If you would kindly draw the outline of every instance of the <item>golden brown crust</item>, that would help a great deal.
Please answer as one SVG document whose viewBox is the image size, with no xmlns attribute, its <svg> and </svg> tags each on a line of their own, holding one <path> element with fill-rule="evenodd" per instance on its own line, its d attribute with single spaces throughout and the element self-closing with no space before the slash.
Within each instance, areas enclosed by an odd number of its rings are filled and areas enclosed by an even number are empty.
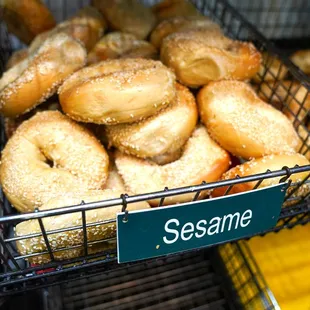
<svg viewBox="0 0 310 310">
<path fill-rule="evenodd" d="M 45 210 L 77 205 L 81 204 L 82 200 L 86 203 L 102 201 L 115 198 L 119 198 L 123 191 L 107 189 L 105 190 L 78 192 L 67 193 L 64 197 L 60 196 L 50 200 L 41 207 L 40 210 Z M 73 246 L 83 245 L 83 229 L 77 229 L 60 233 L 48 235 L 49 242 L 52 250 L 56 250 Z M 67 228 L 82 225 L 81 213 L 77 212 L 42 219 L 46 232 L 62 228 Z M 115 223 L 93 225 L 87 228 L 87 238 L 88 242 L 116 237 L 116 227 Z M 112 206 L 114 207 L 100 208 L 92 210 L 86 212 L 86 223 L 88 224 L 108 220 L 116 219 L 116 213 L 121 211 L 122 206 Z M 17 242 L 18 251 L 23 255 L 42 252 L 47 250 L 45 244 L 43 237 L 37 237 L 35 238 L 24 239 Z M 41 232 L 40 227 L 37 220 L 30 220 L 21 223 L 16 226 L 16 236 L 23 236 Z M 53 253 L 56 260 L 62 260 L 83 255 L 83 250 L 79 248 L 74 250 L 67 250 Z M 127 210 L 135 210 L 147 209 L 151 207 L 145 202 L 128 204 Z M 30 262 L 38 264 L 49 262 L 50 260 L 49 255 L 39 255 L 29 259 Z"/>
<path fill-rule="evenodd" d="M 78 121 L 110 125 L 114 124 L 132 122 L 143 119 L 152 115 L 166 106 L 171 103 L 175 96 L 175 76 L 168 68 L 158 61 L 142 59 L 116 59 L 114 60 L 109 60 L 81 69 L 65 81 L 59 90 L 59 99 L 64 112 L 72 118 Z"/>
<path fill-rule="evenodd" d="M 259 84 L 258 95 L 264 100 L 268 100 L 277 107 L 279 107 L 288 118 L 293 122 L 297 119 L 300 122 L 304 122 L 305 119 L 310 109 L 310 95 L 308 90 L 301 84 L 297 82 L 288 80 L 285 80 L 276 82 L 272 81 Z"/>
<path fill-rule="evenodd" d="M 176 98 L 174 102 L 165 109 L 161 111 L 157 114 L 146 119 L 140 122 L 129 124 L 122 124 L 111 126 L 106 126 L 105 130 L 110 144 L 119 149 L 120 151 L 143 158 L 153 157 L 163 155 L 166 153 L 174 153 L 180 149 L 188 140 L 196 126 L 198 115 L 195 99 L 189 90 L 184 86 L 176 83 Z"/>
<path fill-rule="evenodd" d="M 186 31 L 190 30 L 201 29 L 217 29 L 220 34 L 221 30 L 220 27 L 208 18 L 209 17 L 202 16 L 179 16 L 171 18 L 161 21 L 152 32 L 150 37 L 150 41 L 156 48 L 160 48 L 161 45 L 164 38 L 173 33 Z"/>
<path fill-rule="evenodd" d="M 245 158 L 260 157 L 266 155 L 275 154 L 283 152 L 293 152 L 297 149 L 298 143 L 298 138 L 293 126 L 285 115 L 260 99 L 247 83 L 235 81 L 221 81 L 217 82 L 211 82 L 200 91 L 197 98 L 199 106 L 200 114 L 202 120 L 206 125 L 211 136 L 225 149 L 229 151 L 233 154 Z"/>
<path fill-rule="evenodd" d="M 281 80 L 284 79 L 287 74 L 288 70 L 287 68 L 276 56 L 268 54 L 267 52 L 263 52 L 262 57 L 263 59 L 258 72 L 254 77 L 253 75 L 253 81 L 257 83 L 259 83 L 263 80 L 264 82 L 269 81 Z"/>
<path fill-rule="evenodd" d="M 109 59 L 124 58 L 144 58 L 153 59 L 157 58 L 157 51 L 153 45 L 146 41 L 137 39 L 133 34 L 118 32 L 113 32 L 104 36 L 93 48 L 88 55 L 88 63 L 91 64 L 101 61 Z"/>
<path fill-rule="evenodd" d="M 41 112 L 47 110 L 57 110 L 61 109 L 59 103 L 55 102 L 47 102 L 45 103 L 40 105 L 34 109 L 27 113 L 20 116 L 16 118 L 9 118 L 5 117 L 4 120 L 4 126 L 6 137 L 8 140 L 15 133 L 17 129 L 24 121 L 28 119 L 34 115 L 38 112 Z"/>
<path fill-rule="evenodd" d="M 210 182 L 218 180 L 225 171 L 229 168 L 230 160 L 228 153 L 216 144 L 209 136 L 204 126 L 198 126 L 194 131 L 192 136 L 185 145 L 182 156 L 178 160 L 166 165 L 160 166 L 150 161 L 141 159 L 118 152 L 116 152 L 115 160 L 117 168 L 125 183 L 126 187 L 134 194 L 139 194 L 160 191 L 166 187 L 171 188 L 175 188 L 199 184 L 203 181 Z M 195 193 L 168 197 L 165 199 L 164 204 L 166 205 L 190 201 L 194 198 Z M 148 202 L 154 206 L 158 205 L 159 200 L 153 200 Z"/>
<path fill-rule="evenodd" d="M 284 153 L 279 155 L 271 155 L 249 161 L 243 164 L 237 166 L 224 173 L 221 179 L 223 180 L 234 179 L 237 175 L 243 177 L 261 173 L 265 173 L 268 169 L 272 171 L 279 170 L 286 166 L 290 168 L 294 167 L 296 164 L 300 166 L 309 165 L 309 161 L 303 156 L 297 153 Z M 248 191 L 253 189 L 257 182 L 257 181 L 252 182 L 248 182 L 234 185 L 228 194 L 233 194 L 241 192 Z M 260 184 L 258 188 L 260 188 L 276 184 L 278 184 L 281 178 L 281 177 L 266 179 Z M 298 182 L 303 180 L 308 174 L 308 172 L 299 173 L 291 175 L 290 179 L 294 182 Z M 212 191 L 212 197 L 223 196 L 228 187 L 225 187 L 217 188 Z"/>
<path fill-rule="evenodd" d="M 110 28 L 114 30 L 131 33 L 135 35 L 139 39 L 145 39 L 154 27 L 156 23 L 156 18 L 152 12 L 150 8 L 146 7 L 137 0 L 93 0 L 92 4 L 101 12 L 108 22 Z"/>
<path fill-rule="evenodd" d="M 8 70 L 25 59 L 29 56 L 28 50 L 29 49 L 25 48 L 14 52 L 13 53 L 6 64 L 6 70 Z"/>
<path fill-rule="evenodd" d="M 172 17 L 183 16 L 199 16 L 201 15 L 199 11 L 187 0 L 163 0 L 152 7 L 153 12 L 155 13 L 158 19 L 158 20 L 162 20 L 167 19 Z"/>
<path fill-rule="evenodd" d="M 290 57 L 293 63 L 303 71 L 304 73 L 309 75 L 310 73 L 310 49 L 306 49 L 308 50 L 301 50 L 297 51 Z"/>
<path fill-rule="evenodd" d="M 98 35 L 101 36 L 106 29 L 107 28 L 107 24 L 104 18 L 100 12 L 99 10 L 92 6 L 86 6 L 79 10 L 75 15 L 68 19 L 70 20 L 68 21 L 78 24 L 82 23 L 89 24 L 93 29 L 98 31 Z"/>
<path fill-rule="evenodd" d="M 55 25 L 55 21 L 52 15 L 46 6 L 39 0 L 0 0 L 0 15 L 7 25 L 9 31 L 18 37 L 22 41 L 27 44 L 28 44 L 33 40 L 35 36 L 41 33 L 54 27 Z"/>
<path fill-rule="evenodd" d="M 58 24 L 56 27 L 49 31 L 44 32 L 37 36 L 31 43 L 29 47 L 29 54 L 34 53 L 47 39 L 56 34 L 65 33 L 75 39 L 83 43 L 84 46 L 87 51 L 91 50 L 103 34 L 106 28 L 106 24 L 104 20 L 99 11 L 91 7 L 87 7 L 77 12 L 77 14 L 67 20 L 63 22 Z"/>
<path fill-rule="evenodd" d="M 84 66 L 86 59 L 86 54 L 85 50 L 80 43 L 63 33 L 51 37 L 41 46 L 36 54 L 27 58 L 6 72 L 4 74 L 0 80 L 0 112 L 7 117 L 15 117 L 29 111 L 39 104 L 43 102 L 55 92 L 64 79 L 75 71 Z"/>
<path fill-rule="evenodd" d="M 29 120 L 20 125 L 16 132 L 9 140 L 4 149 L 0 169 L 0 179 L 3 190 L 11 204 L 21 212 L 31 211 L 45 203 L 50 199 L 67 192 L 100 189 L 104 186 L 107 178 L 109 162 L 107 154 L 104 148 L 90 132 L 57 111 L 46 111 L 38 113 Z"/>
<path fill-rule="evenodd" d="M 234 41 L 222 35 L 215 29 L 203 30 L 193 30 L 171 34 L 164 39 L 161 48 L 161 59 L 166 65 L 174 70 L 178 80 L 183 84 L 193 87 L 204 85 L 211 81 L 231 79 L 244 80 L 252 77 L 259 69 L 261 58 L 260 54 L 251 43 Z"/>
<path fill-rule="evenodd" d="M 302 125 L 298 126 L 297 131 L 297 132 L 299 136 L 299 140 L 298 151 L 301 155 L 302 153 L 310 162 L 310 124 L 306 127 Z"/>
</svg>

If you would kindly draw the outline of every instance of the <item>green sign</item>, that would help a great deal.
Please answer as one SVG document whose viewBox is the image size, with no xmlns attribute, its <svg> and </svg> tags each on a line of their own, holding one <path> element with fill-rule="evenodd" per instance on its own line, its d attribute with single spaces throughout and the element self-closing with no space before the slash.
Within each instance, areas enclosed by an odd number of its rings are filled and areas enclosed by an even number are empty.
<svg viewBox="0 0 310 310">
<path fill-rule="evenodd" d="M 275 226 L 284 200 L 286 184 L 277 184 L 277 185 L 248 192 L 207 200 L 193 202 L 172 206 L 129 212 L 127 220 L 124 220 L 124 213 L 117 213 L 118 262 L 121 263 L 145 259 L 213 245 L 245 237 L 265 230 Z"/>
</svg>

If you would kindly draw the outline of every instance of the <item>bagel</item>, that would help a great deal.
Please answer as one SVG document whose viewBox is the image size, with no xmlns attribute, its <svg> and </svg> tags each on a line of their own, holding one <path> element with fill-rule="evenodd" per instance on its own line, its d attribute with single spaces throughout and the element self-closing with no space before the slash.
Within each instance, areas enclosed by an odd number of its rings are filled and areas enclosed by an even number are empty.
<svg viewBox="0 0 310 310">
<path fill-rule="evenodd" d="M 178 33 L 174 33 L 166 37 L 163 41 L 160 52 L 162 62 L 173 69 L 178 80 L 183 84 L 192 87 L 196 87 L 207 84 L 209 81 L 228 79 L 244 80 L 252 77 L 259 69 L 261 58 L 260 54 L 251 43 L 234 41 L 220 34 L 218 30 L 214 29 L 204 30 L 192 30 Z"/>
<path fill-rule="evenodd" d="M 4 116 L 11 117 L 16 117 L 32 109 L 39 104 L 43 102 L 49 97 L 56 92 L 59 86 L 67 76 L 84 66 L 86 59 L 86 53 L 81 44 L 67 35 L 62 33 L 53 36 L 47 40 L 39 49 L 36 54 L 22 61 L 4 73 L 0 81 L 0 111 Z"/>
<path fill-rule="evenodd" d="M 108 22 L 110 29 L 119 31 L 131 33 L 135 35 L 139 39 L 145 39 L 154 27 L 156 23 L 156 17 L 152 12 L 150 8 L 146 7 L 137 0 L 92 0 L 92 4 L 101 12 Z"/>
<path fill-rule="evenodd" d="M 164 0 L 152 6 L 152 9 L 156 16 L 158 20 L 162 20 L 167 19 L 172 17 L 183 16 L 191 16 L 198 17 L 202 14 L 194 7 L 195 6 L 189 2 L 191 1 L 185 0 Z"/>
<path fill-rule="evenodd" d="M 169 188 L 176 188 L 201 184 L 203 181 L 210 182 L 218 180 L 225 171 L 229 168 L 230 162 L 229 154 L 214 142 L 209 136 L 205 127 L 199 125 L 194 131 L 191 137 L 185 145 L 182 156 L 177 160 L 166 165 L 160 166 L 151 161 L 139 159 L 135 157 L 127 155 L 117 151 L 115 157 L 115 161 L 117 168 L 125 183 L 126 188 L 134 194 L 138 194 L 161 191 L 167 186 Z M 172 204 L 190 201 L 193 199 L 196 193 L 189 193 L 165 198 L 164 205 Z M 157 206 L 160 199 L 155 199 L 148 202 L 153 206 Z M 200 193 L 203 196 L 207 193 Z"/>
<path fill-rule="evenodd" d="M 207 126 L 210 135 L 216 141 L 225 149 L 235 155 L 246 159 L 260 157 L 267 155 L 285 152 L 294 152 L 298 146 L 298 137 L 292 124 L 285 115 L 260 99 L 249 85 L 244 82 L 234 81 L 221 81 L 210 83 L 201 89 L 197 97 L 202 122 Z"/>
<path fill-rule="evenodd" d="M 28 50 L 29 49 L 26 48 L 13 52 L 12 56 L 11 56 L 6 64 L 6 70 L 10 69 L 11 68 L 25 59 L 29 56 Z"/>
<path fill-rule="evenodd" d="M 87 203 L 103 201 L 115 198 L 119 198 L 122 193 L 121 191 L 106 189 L 107 190 L 89 191 L 78 193 L 68 193 L 64 196 L 60 196 L 50 200 L 41 207 L 40 211 L 76 205 L 80 205 L 82 201 Z M 76 229 L 67 231 L 61 233 L 49 234 L 48 238 L 52 251 L 63 249 L 54 253 L 55 260 L 62 260 L 83 255 L 83 249 L 63 250 L 69 247 L 74 246 L 83 245 L 83 229 Z M 73 212 L 67 214 L 44 218 L 42 219 L 46 232 L 59 229 L 74 227 L 82 224 L 81 212 Z M 87 227 L 87 238 L 88 242 L 116 237 L 116 222 L 95 225 Z M 116 219 L 116 214 L 122 210 L 121 204 L 116 206 L 97 208 L 86 212 L 86 223 L 90 224 L 107 220 Z M 23 255 L 43 252 L 47 250 L 43 237 L 35 237 L 17 241 L 17 249 Z M 37 220 L 28 220 L 17 225 L 15 230 L 16 236 L 24 236 L 35 233 L 41 233 L 39 224 Z M 139 202 L 137 203 L 131 203 L 127 205 L 127 211 L 140 210 L 150 208 L 146 202 Z M 49 255 L 40 255 L 29 258 L 29 262 L 39 264 L 46 263 L 50 261 Z"/>
<path fill-rule="evenodd" d="M 287 74 L 288 70 L 287 68 L 276 56 L 268 54 L 267 52 L 263 52 L 262 54 L 262 58 L 263 60 L 260 66 L 260 68 L 258 72 L 254 77 L 253 75 L 253 81 L 257 83 L 259 83 L 263 81 L 268 81 L 283 80 Z"/>
<path fill-rule="evenodd" d="M 172 102 L 175 96 L 175 76 L 170 70 L 158 61 L 142 59 L 116 59 L 101 62 L 97 64 L 81 69 L 65 81 L 59 90 L 59 98 L 63 111 L 69 116 L 77 121 L 111 125 L 121 123 L 133 122 L 150 116 Z"/>
<path fill-rule="evenodd" d="M 68 19 L 69 22 L 72 22 L 76 24 L 89 24 L 92 28 L 98 32 L 98 36 L 101 37 L 106 29 L 107 27 L 107 23 L 102 15 L 99 10 L 92 6 L 86 6 L 79 10 L 75 15 Z"/>
<path fill-rule="evenodd" d="M 174 152 L 168 152 L 164 154 L 156 156 L 150 158 L 148 159 L 159 165 L 164 165 L 172 162 L 177 160 L 181 157 L 182 153 L 182 148 L 181 148 Z"/>
<path fill-rule="evenodd" d="M 24 121 L 28 119 L 34 115 L 38 112 L 41 112 L 47 110 L 57 110 L 61 109 L 59 103 L 55 102 L 47 102 L 40 105 L 34 109 L 27 113 L 22 115 L 17 118 L 9 118 L 5 117 L 4 120 L 4 131 L 5 129 L 6 138 L 8 139 L 14 134 L 17 129 Z"/>
<path fill-rule="evenodd" d="M 75 39 L 83 43 L 84 46 L 87 51 L 91 50 L 103 34 L 106 28 L 106 23 L 99 11 L 94 8 L 90 7 L 86 7 L 73 16 L 69 19 L 63 22 L 58 24 L 56 27 L 49 31 L 44 32 L 37 36 L 31 43 L 29 47 L 29 53 L 33 53 L 50 37 L 56 34 L 65 33 Z"/>
<path fill-rule="evenodd" d="M 156 27 L 152 32 L 150 37 L 150 41 L 155 47 L 159 49 L 161 45 L 164 38 L 173 33 L 186 31 L 190 30 L 201 29 L 217 29 L 220 34 L 221 32 L 221 28 L 207 17 L 203 16 L 178 16 L 176 17 L 170 18 L 159 23 Z"/>
<path fill-rule="evenodd" d="M 294 167 L 296 164 L 300 166 L 309 165 L 309 161 L 302 155 L 297 153 L 285 153 L 277 155 L 271 155 L 249 161 L 243 164 L 237 166 L 224 173 L 221 179 L 224 180 L 233 179 L 238 176 L 243 177 L 263 173 L 265 173 L 268 169 L 272 171 L 281 170 L 283 166 Z M 254 182 L 240 183 L 234 185 L 229 192 L 229 194 L 233 194 L 252 190 L 254 188 L 258 181 L 252 181 Z M 272 178 L 266 179 L 257 187 L 260 188 L 270 186 L 278 183 L 282 177 Z M 293 174 L 289 178 L 294 182 L 299 182 L 303 180 L 310 172 L 301 172 L 303 173 Z M 228 187 L 226 186 L 217 188 L 212 191 L 212 197 L 216 197 L 224 195 Z"/>
<path fill-rule="evenodd" d="M 300 50 L 295 52 L 290 58 L 293 63 L 302 70 L 305 74 L 309 75 L 310 73 L 310 49 L 306 49 L 308 50 Z"/>
<path fill-rule="evenodd" d="M 198 115 L 195 99 L 189 90 L 184 85 L 176 84 L 176 98 L 174 102 L 165 109 L 157 114 L 150 117 L 140 122 L 129 124 L 122 124 L 105 127 L 106 132 L 109 143 L 121 151 L 125 153 L 137 156 L 141 158 L 145 158 L 159 156 L 168 153 L 175 153 L 184 145 L 191 135 L 196 126 Z"/>
<path fill-rule="evenodd" d="M 299 83 L 294 81 L 284 80 L 283 81 L 273 82 L 269 82 L 261 83 L 258 89 L 258 95 L 264 100 L 268 100 L 274 105 L 280 108 L 287 117 L 293 122 L 296 120 L 303 122 L 309 112 L 310 108 L 310 95 L 306 87 Z"/>
<path fill-rule="evenodd" d="M 2 156 L 0 171 L 0 180 L 4 193 L 14 207 L 21 212 L 31 211 L 45 203 L 50 199 L 62 194 L 73 190 L 80 191 L 101 189 L 105 183 L 107 178 L 109 162 L 107 154 L 103 147 L 90 132 L 57 111 L 47 111 L 38 113 L 28 120 L 22 123 L 5 146 Z"/>
<path fill-rule="evenodd" d="M 103 60 L 121 58 L 119 57 L 128 58 L 157 58 L 157 51 L 153 45 L 146 41 L 137 39 L 133 34 L 117 32 L 113 32 L 104 36 L 94 47 L 88 55 L 88 63 L 91 64 L 96 63 Z"/>
<path fill-rule="evenodd" d="M 310 162 L 310 124 L 306 127 L 305 127 L 302 125 L 298 126 L 297 130 L 299 137 L 298 153 L 303 154 Z"/>
<path fill-rule="evenodd" d="M 36 35 L 52 28 L 55 26 L 55 21 L 51 13 L 45 5 L 39 0 L 0 0 L 0 15 L 7 25 L 8 31 L 18 37 L 22 41 L 27 44 L 28 44 L 33 40 Z"/>
</svg>

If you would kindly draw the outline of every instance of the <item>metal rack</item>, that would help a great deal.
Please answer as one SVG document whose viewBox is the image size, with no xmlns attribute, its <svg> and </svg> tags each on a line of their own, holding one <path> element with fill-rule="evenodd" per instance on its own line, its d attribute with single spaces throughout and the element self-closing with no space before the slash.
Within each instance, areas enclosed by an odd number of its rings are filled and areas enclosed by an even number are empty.
<svg viewBox="0 0 310 310">
<path fill-rule="evenodd" d="M 309 221 L 309 211 L 310 207 L 309 200 L 310 195 L 309 191 L 301 195 L 296 193 L 301 186 L 309 186 L 310 165 L 302 167 L 291 167 L 276 171 L 270 171 L 252 176 L 175 189 L 169 189 L 154 193 L 147 193 L 142 195 L 130 196 L 104 201 L 58 209 L 22 214 L 15 214 L 5 197 L 1 197 L 2 209 L 5 216 L 0 218 L 0 224 L 3 229 L 3 234 L 0 238 L 0 258 L 2 262 L 2 268 L 0 276 L 0 295 L 4 295 L 65 282 L 87 275 L 112 269 L 126 268 L 132 264 L 117 265 L 115 250 L 111 249 L 92 254 L 88 254 L 88 247 L 95 244 L 100 245 L 106 244 L 107 240 L 100 240 L 93 242 L 88 242 L 86 237 L 88 226 L 116 222 L 112 220 L 91 224 L 85 224 L 67 229 L 65 231 L 74 230 L 81 231 L 85 239 L 79 244 L 70 248 L 81 250 L 81 256 L 65 261 L 55 261 L 54 253 L 62 249 L 53 249 L 49 242 L 48 236 L 65 230 L 60 229 L 56 231 L 46 231 L 42 219 L 48 217 L 76 212 L 81 212 L 82 218 L 86 211 L 98 208 L 104 208 L 112 206 L 118 206 L 125 209 L 128 204 L 135 202 L 159 198 L 162 204 L 166 197 L 188 193 L 196 193 L 194 200 L 198 198 L 200 192 L 220 187 L 228 186 L 227 195 L 235 184 L 250 182 L 256 181 L 255 189 L 266 179 L 281 177 L 280 182 L 285 182 L 294 174 L 302 172 L 309 172 L 306 178 L 298 183 L 290 184 L 286 198 L 286 206 L 282 209 L 278 225 L 271 230 L 276 230 L 304 223 Z M 211 0 L 209 1 L 193 1 L 197 7 L 203 14 L 208 15 L 221 25 L 225 32 L 231 37 L 237 39 L 245 39 L 253 41 L 261 51 L 267 51 L 269 55 L 264 61 L 264 71 L 260 75 L 260 81 L 257 85 L 258 91 L 263 91 L 262 87 L 267 75 L 273 76 L 274 80 L 285 89 L 286 95 L 283 104 L 280 108 L 289 112 L 293 115 L 295 128 L 303 127 L 308 132 L 307 137 L 299 135 L 303 142 L 302 149 L 303 153 L 310 151 L 309 132 L 306 128 L 310 111 L 305 111 L 304 105 L 310 89 L 310 80 L 305 76 L 287 59 L 281 57 L 281 53 L 273 44 L 268 41 L 232 7 L 224 0 Z M 41 236 L 45 242 L 45 252 L 24 255 L 20 255 L 16 250 L 15 242 L 23 238 L 32 238 Z M 14 237 L 13 228 L 17 223 L 31 219 L 38 219 L 42 232 L 22 237 Z M 4 67 L 9 55 L 12 51 L 11 43 L 9 37 L 4 28 L 0 27 L 1 31 L 0 44 L 0 72 L 4 71 Z M 50 258 L 51 262 L 43 265 L 37 266 L 30 265 L 25 259 L 46 253 Z M 284 66 L 288 68 L 290 84 L 299 83 L 297 89 L 283 84 L 278 75 Z M 275 87 L 271 87 L 269 92 L 265 94 L 266 99 L 273 103 L 273 98 L 277 97 L 282 100 Z M 271 71 L 271 64 L 276 59 L 280 59 L 279 73 Z M 301 87 L 305 87 L 306 91 L 304 98 L 296 98 L 296 92 Z M 295 101 L 299 107 L 297 113 L 290 108 L 291 99 Z M 2 148 L 5 142 L 5 137 L 2 129 L 1 134 Z"/>
<path fill-rule="evenodd" d="M 226 272 L 226 281 L 231 284 L 229 287 L 232 296 L 238 296 L 239 308 L 250 309 L 257 309 L 268 310 L 279 309 L 278 303 L 273 295 L 264 279 L 263 275 L 259 269 L 253 256 L 245 241 L 238 241 L 240 242 L 231 243 L 220 246 L 216 254 L 218 264 L 220 265 L 219 268 L 223 268 Z"/>
<path fill-rule="evenodd" d="M 305 38 L 310 36 L 309 18 L 310 2 L 307 0 L 277 0 L 271 1 L 267 0 L 255 1 L 247 0 L 243 1 L 233 0 L 229 0 L 230 4 L 237 8 L 241 14 L 255 25 L 260 32 L 264 33 L 265 37 L 272 40 L 277 39 L 282 39 Z"/>
<path fill-rule="evenodd" d="M 46 288 L 47 306 L 45 310 L 86 309 L 154 309 L 236 309 L 237 298 L 230 296 L 226 290 L 221 272 L 213 268 L 213 250 L 202 250 L 162 259 L 154 260 L 146 264 L 138 264 L 130 268 L 126 268 L 96 275 L 91 278 L 86 278 L 63 284 L 56 288 Z"/>
<path fill-rule="evenodd" d="M 310 2 L 307 0 L 277 0 L 271 1 L 267 0 L 255 1 L 247 0 L 243 1 L 233 0 L 228 0 L 243 16 L 254 24 L 260 32 L 264 33 L 265 37 L 274 42 L 277 47 L 281 48 L 282 52 L 290 56 L 294 51 L 302 49 L 310 49 L 310 44 L 309 40 L 310 34 L 309 20 L 310 16 Z"/>
</svg>

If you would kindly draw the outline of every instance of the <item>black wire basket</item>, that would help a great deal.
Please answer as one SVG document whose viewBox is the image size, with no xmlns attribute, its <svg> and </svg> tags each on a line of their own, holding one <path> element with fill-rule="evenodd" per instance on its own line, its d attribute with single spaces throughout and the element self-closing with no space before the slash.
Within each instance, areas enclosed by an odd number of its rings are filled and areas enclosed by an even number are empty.
<svg viewBox="0 0 310 310">
<path fill-rule="evenodd" d="M 87 241 L 87 228 L 94 225 L 115 224 L 115 219 L 96 223 L 86 223 L 85 212 L 93 209 L 119 206 L 120 210 L 126 210 L 127 205 L 134 202 L 145 201 L 152 199 L 160 199 L 159 205 L 163 204 L 164 198 L 187 193 L 195 193 L 193 200 L 197 199 L 201 191 L 222 187 L 229 187 L 224 194 L 228 194 L 235 184 L 250 182 L 256 182 L 255 190 L 265 179 L 280 177 L 280 182 L 287 182 L 292 175 L 302 172 L 308 172 L 307 177 L 300 182 L 289 184 L 284 206 L 281 212 L 277 226 L 271 229 L 276 231 L 286 227 L 290 227 L 310 221 L 309 212 L 309 191 L 298 194 L 300 186 L 309 186 L 310 165 L 304 166 L 286 167 L 277 171 L 268 171 L 260 174 L 228 180 L 174 189 L 167 189 L 154 193 L 148 193 L 132 196 L 123 195 L 121 198 L 51 210 L 22 214 L 16 214 L 3 194 L 1 198 L 2 210 L 4 216 L 0 217 L 0 223 L 2 230 L 0 237 L 0 258 L 2 262 L 0 278 L 0 293 L 4 295 L 68 281 L 84 275 L 106 270 L 125 267 L 116 263 L 115 237 L 107 240 Z M 310 151 L 309 131 L 307 127 L 309 120 L 309 112 L 305 107 L 305 103 L 308 98 L 310 87 L 309 79 L 304 75 L 287 59 L 282 57 L 281 52 L 248 22 L 231 6 L 224 0 L 212 0 L 208 1 L 192 1 L 202 13 L 209 16 L 216 21 L 231 38 L 252 41 L 258 49 L 265 53 L 263 70 L 259 73 L 256 85 L 257 91 L 268 101 L 275 105 L 280 109 L 290 113 L 297 131 L 301 128 L 307 133 L 299 135 L 302 142 L 300 152 L 304 154 Z M 69 213 L 80 212 L 82 220 L 80 225 L 69 228 L 46 231 L 42 218 Z M 79 231 L 83 237 L 80 244 L 64 249 L 53 249 L 49 241 L 49 235 L 66 231 L 75 231 Z M 45 247 L 43 252 L 21 255 L 16 251 L 16 241 L 37 237 L 43 238 Z M 1 32 L 0 43 L 0 72 L 4 71 L 5 63 L 12 52 L 14 45 L 4 27 L 0 27 Z M 38 220 L 41 232 L 19 237 L 14 236 L 13 228 L 16 224 L 30 219 Z M 74 250 L 80 253 L 78 257 L 63 261 L 55 261 L 55 253 L 64 250 Z M 28 259 L 45 254 L 49 258 L 50 262 L 43 265 L 30 265 Z M 289 75 L 286 83 L 279 79 L 282 69 L 287 68 Z M 92 253 L 91 248 L 98 245 L 103 246 L 107 250 L 102 250 L 98 253 Z M 2 149 L 5 144 L 6 139 L 2 125 L 1 136 Z M 273 78 L 275 84 L 265 86 L 268 75 Z M 301 98 L 296 95 L 299 89 L 305 90 L 305 95 Z M 290 104 L 292 100 L 298 105 L 297 111 L 291 109 Z M 73 7 L 76 11 L 82 5 L 82 1 L 77 1 Z M 62 12 L 68 12 L 67 1 L 63 1 L 64 7 Z M 278 63 L 276 72 L 271 66 L 274 62 Z"/>
<path fill-rule="evenodd" d="M 289 56 L 295 51 L 302 49 L 310 49 L 310 31 L 309 22 L 310 2 L 307 0 L 285 0 L 263 1 L 255 1 L 247 0 L 243 1 L 233 0 L 228 1 L 236 8 L 241 15 L 252 23 L 263 34 L 285 53 Z"/>
<path fill-rule="evenodd" d="M 237 8 L 239 12 L 256 26 L 259 31 L 263 33 L 269 39 L 288 39 L 305 38 L 310 36 L 309 19 L 310 2 L 307 0 L 285 0 L 263 1 L 255 1 L 255 2 L 248 0 L 243 1 L 233 0 L 228 0 L 232 5 Z"/>
<path fill-rule="evenodd" d="M 215 248 L 189 252 L 140 264 L 136 264 L 134 268 L 129 267 L 112 271 L 108 273 L 99 273 L 90 278 L 88 276 L 79 278 L 73 282 L 63 283 L 59 286 L 44 288 L 41 294 L 45 310 L 62 310 L 64 306 L 71 309 L 82 309 L 86 308 L 99 309 L 154 309 L 237 309 L 277 309 L 277 303 L 245 243 L 238 243 L 222 245 L 219 251 Z"/>
<path fill-rule="evenodd" d="M 275 297 L 266 282 L 246 242 L 244 241 L 237 241 L 239 242 L 230 243 L 220 246 L 219 247 L 216 255 L 219 267 L 226 271 L 226 282 L 232 285 L 228 285 L 228 289 L 232 296 L 238 296 L 237 301 L 239 304 L 238 308 L 251 309 L 262 309 L 267 310 L 279 309 L 279 306 Z"/>
</svg>

